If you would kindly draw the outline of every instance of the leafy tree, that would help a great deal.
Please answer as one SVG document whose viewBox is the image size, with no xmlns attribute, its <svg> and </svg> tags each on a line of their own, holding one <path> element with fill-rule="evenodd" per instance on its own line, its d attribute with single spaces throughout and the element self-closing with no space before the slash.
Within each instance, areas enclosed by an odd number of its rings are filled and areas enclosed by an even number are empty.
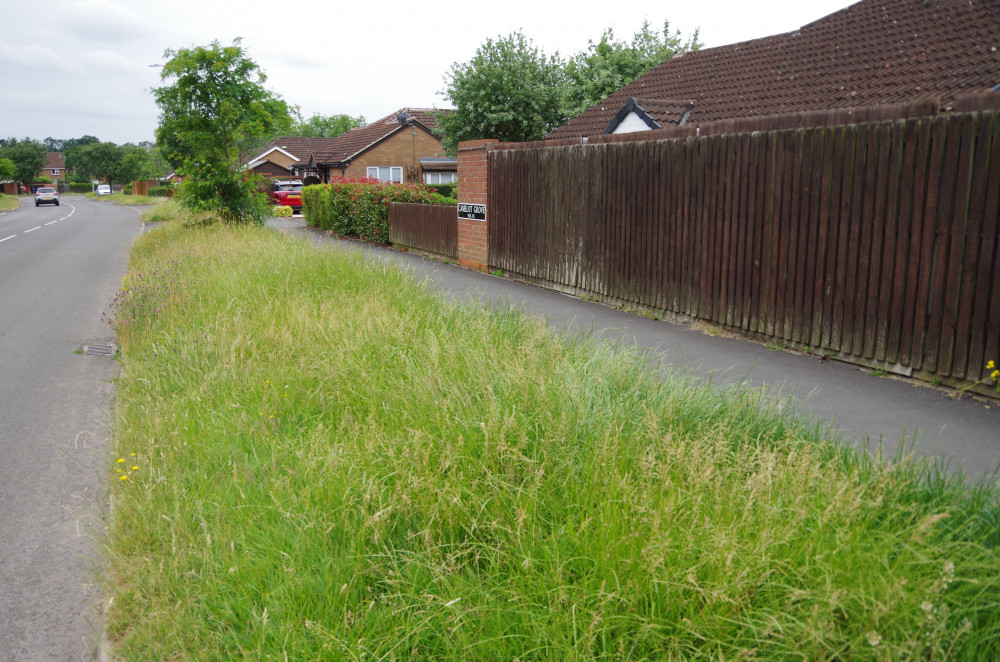
<svg viewBox="0 0 1000 662">
<path fill-rule="evenodd" d="M 362 116 L 354 117 L 344 114 L 326 116 L 315 114 L 307 120 L 299 119 L 293 123 L 290 135 L 305 137 L 336 137 L 356 127 L 362 127 L 366 125 L 366 119 Z"/>
<path fill-rule="evenodd" d="M 27 138 L 20 141 L 12 138 L 3 141 L 3 146 L 0 146 L 0 158 L 6 158 L 13 162 L 15 168 L 14 179 L 24 185 L 30 185 L 38 178 L 45 163 L 48 150 L 42 143 Z"/>
<path fill-rule="evenodd" d="M 469 62 L 462 64 L 454 63 L 445 78 L 446 88 L 441 94 L 456 107 L 454 114 L 438 116 L 438 132 L 447 151 L 453 154 L 459 141 L 486 138 L 496 138 L 506 141 L 536 140 L 675 54 L 700 47 L 697 31 L 685 41 L 678 31 L 670 32 L 668 22 L 664 21 L 662 32 L 653 31 L 647 20 L 629 43 L 617 40 L 611 28 L 605 30 L 599 42 L 590 41 L 588 49 L 563 62 L 557 54 L 547 57 L 519 32 L 484 43 Z"/>
<path fill-rule="evenodd" d="M 441 94 L 453 104 L 455 112 L 437 117 L 443 144 L 449 153 L 454 153 L 459 141 L 494 137 L 503 141 L 523 141 L 539 139 L 567 120 L 565 97 L 566 80 L 558 53 L 548 57 L 519 31 L 502 38 L 487 39 L 468 63 L 454 63 L 445 78 L 446 88 Z"/>
<path fill-rule="evenodd" d="M 566 64 L 566 74 L 569 80 L 569 116 L 576 116 L 648 71 L 676 54 L 700 48 L 697 29 L 686 41 L 682 39 L 679 31 L 670 32 L 668 21 L 664 21 L 662 32 L 653 31 L 645 20 L 640 31 L 636 32 L 631 43 L 616 40 L 612 29 L 607 27 L 598 43 L 590 41 L 587 50 L 577 54 Z"/>
<path fill-rule="evenodd" d="M 72 171 L 76 169 L 75 157 L 77 152 L 80 148 L 88 145 L 100 143 L 101 142 L 97 137 L 86 135 L 79 138 L 56 141 L 61 143 L 61 150 L 49 150 L 52 151 L 62 151 L 64 156 L 65 165 L 68 170 Z"/>
<path fill-rule="evenodd" d="M 210 46 L 166 51 L 164 56 L 170 59 L 162 69 L 161 80 L 173 82 L 153 90 L 154 98 L 161 111 L 156 142 L 167 159 L 186 180 L 182 190 L 181 202 L 190 208 L 216 212 L 228 222 L 262 222 L 266 217 L 266 200 L 252 180 L 240 169 L 241 159 L 249 154 L 262 138 L 291 129 L 291 120 L 287 103 L 263 87 L 267 77 L 257 64 L 247 57 L 239 38 L 231 46 L 223 47 L 215 40 Z"/>
<path fill-rule="evenodd" d="M 119 183 L 126 181 L 122 174 L 122 161 L 125 155 L 125 151 L 122 147 L 110 142 L 85 145 L 79 148 L 75 154 L 75 167 L 92 177 L 110 184 Z"/>
<path fill-rule="evenodd" d="M 16 174 L 16 167 L 13 161 L 8 158 L 0 158 L 0 180 L 12 180 Z"/>
</svg>

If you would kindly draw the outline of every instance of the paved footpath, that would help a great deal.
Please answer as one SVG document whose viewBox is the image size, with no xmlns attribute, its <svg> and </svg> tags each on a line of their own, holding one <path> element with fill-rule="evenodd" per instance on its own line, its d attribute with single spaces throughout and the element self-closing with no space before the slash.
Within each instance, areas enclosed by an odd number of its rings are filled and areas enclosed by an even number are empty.
<svg viewBox="0 0 1000 662">
<path fill-rule="evenodd" d="M 370 258 L 393 262 L 433 280 L 447 295 L 522 306 L 527 313 L 543 317 L 559 329 L 588 332 L 646 349 L 670 367 L 721 383 L 743 380 L 754 387 L 766 387 L 791 399 L 796 411 L 832 427 L 846 442 L 873 450 L 881 443 L 884 454 L 894 455 L 900 446 L 947 460 L 951 469 L 960 468 L 973 480 L 997 481 L 1000 476 L 1000 402 L 977 399 L 953 399 L 948 393 L 911 380 L 872 376 L 857 366 L 784 351 L 770 351 L 757 342 L 710 335 L 683 324 L 654 320 L 530 285 L 450 265 L 414 254 L 338 239 L 306 226 L 300 218 L 274 219 L 269 226 L 341 249 L 362 251 Z"/>
</svg>

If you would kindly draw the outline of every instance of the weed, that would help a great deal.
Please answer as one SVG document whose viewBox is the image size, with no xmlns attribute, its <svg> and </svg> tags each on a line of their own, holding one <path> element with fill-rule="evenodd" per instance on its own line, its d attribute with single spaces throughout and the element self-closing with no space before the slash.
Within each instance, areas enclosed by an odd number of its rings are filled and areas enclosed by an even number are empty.
<svg viewBox="0 0 1000 662">
<path fill-rule="evenodd" d="M 877 366 L 873 366 L 869 368 L 868 373 L 871 376 L 878 377 L 882 377 L 888 374 L 885 368 Z"/>
<path fill-rule="evenodd" d="M 499 277 L 502 278 L 506 277 L 504 273 L 501 269 L 496 269 L 491 272 L 493 276 Z"/>
<path fill-rule="evenodd" d="M 786 349 L 787 345 L 783 342 L 765 342 L 765 349 L 769 351 L 781 351 Z"/>
</svg>

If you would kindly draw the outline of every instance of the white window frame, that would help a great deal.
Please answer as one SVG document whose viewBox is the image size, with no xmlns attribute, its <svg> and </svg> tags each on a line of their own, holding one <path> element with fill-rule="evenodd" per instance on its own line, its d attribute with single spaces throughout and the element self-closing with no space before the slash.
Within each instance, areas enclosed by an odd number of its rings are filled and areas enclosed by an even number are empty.
<svg viewBox="0 0 1000 662">
<path fill-rule="evenodd" d="M 430 185 L 449 184 L 457 182 L 457 172 L 424 172 L 424 183 Z M 447 181 L 443 180 L 447 177 Z M 433 180 L 437 178 L 437 182 Z"/>
<path fill-rule="evenodd" d="M 402 183 L 403 179 L 403 166 L 367 166 L 366 171 L 366 177 L 379 180 L 385 182 L 393 182 Z M 383 169 L 389 170 L 389 179 L 387 180 L 381 179 L 379 172 Z"/>
</svg>

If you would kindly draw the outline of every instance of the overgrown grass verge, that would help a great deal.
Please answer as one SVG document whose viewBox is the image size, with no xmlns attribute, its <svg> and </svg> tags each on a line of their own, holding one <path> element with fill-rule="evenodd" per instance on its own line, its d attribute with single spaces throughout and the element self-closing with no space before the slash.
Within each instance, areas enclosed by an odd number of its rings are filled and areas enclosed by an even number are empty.
<svg viewBox="0 0 1000 662">
<path fill-rule="evenodd" d="M 319 250 L 266 229 L 167 224 L 140 237 L 114 314 L 124 357 L 115 410 L 115 455 L 109 470 L 113 507 L 109 537 L 109 634 L 120 660 L 307 660 L 996 659 L 1000 651 L 1000 563 L 997 491 L 970 487 L 914 461 L 874 463 L 820 440 L 817 431 L 784 416 L 779 405 L 757 391 L 720 392 L 652 373 L 639 357 L 608 345 L 566 339 L 518 312 L 451 303 L 390 267 L 363 263 L 359 256 Z"/>
<path fill-rule="evenodd" d="M 85 197 L 97 200 L 103 202 L 107 202 L 119 205 L 133 206 L 154 205 L 161 204 L 168 199 L 159 196 L 126 195 L 119 191 L 109 195 L 97 196 L 96 193 L 86 193 Z"/>
<path fill-rule="evenodd" d="M 0 193 L 0 211 L 10 211 L 19 208 L 19 200 L 18 196 Z"/>
</svg>

